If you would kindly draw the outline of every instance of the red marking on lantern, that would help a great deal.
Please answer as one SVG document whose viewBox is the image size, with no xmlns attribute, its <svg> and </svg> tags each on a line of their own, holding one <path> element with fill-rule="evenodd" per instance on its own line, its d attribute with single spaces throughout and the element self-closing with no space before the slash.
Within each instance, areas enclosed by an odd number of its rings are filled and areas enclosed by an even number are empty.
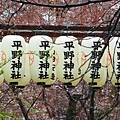
<svg viewBox="0 0 120 120">
<path fill-rule="evenodd" d="M 29 59 L 29 66 L 31 66 L 33 64 L 34 60 L 34 54 L 31 50 L 30 52 Z"/>
<path fill-rule="evenodd" d="M 2 54 L 2 61 L 5 61 L 6 59 L 6 55 L 3 50 L 2 52 L 1 50 Z"/>
<path fill-rule="evenodd" d="M 80 59 L 79 56 L 79 51 L 77 54 L 77 63 L 79 64 L 80 61 L 78 60 Z"/>
<path fill-rule="evenodd" d="M 56 66 L 58 64 L 59 60 L 59 56 L 57 52 L 55 50 L 55 56 Z"/>
<path fill-rule="evenodd" d="M 81 65 L 83 65 L 86 61 L 86 57 L 84 52 L 82 50 L 81 53 Z"/>
<path fill-rule="evenodd" d="M 107 51 L 106 64 L 107 68 L 112 62 L 112 59 L 111 54 Z"/>
</svg>

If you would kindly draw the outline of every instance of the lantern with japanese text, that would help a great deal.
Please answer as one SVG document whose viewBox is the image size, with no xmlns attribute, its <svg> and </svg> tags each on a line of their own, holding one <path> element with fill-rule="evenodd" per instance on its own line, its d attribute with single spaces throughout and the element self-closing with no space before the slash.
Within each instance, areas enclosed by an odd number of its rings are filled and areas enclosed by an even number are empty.
<svg viewBox="0 0 120 120">
<path fill-rule="evenodd" d="M 0 54 L 0 64 L 1 62 L 0 66 L 1 64 L 0 69 L 0 83 L 1 85 L 4 80 L 2 67 L 1 55 L 1 51 Z M 0 43 L 0 52 L 1 50 L 1 41 Z"/>
<path fill-rule="evenodd" d="M 32 80 L 38 84 L 39 84 L 43 85 L 42 84 L 46 86 L 48 86 L 54 83 L 56 79 L 55 76 L 55 57 L 54 59 L 55 55 L 54 46 L 52 42 L 52 40 L 49 36 L 43 35 L 37 35 L 35 36 L 34 36 L 30 38 L 29 47 L 30 54 L 29 58 L 30 64 L 29 62 L 30 68 L 30 72 Z"/>
<path fill-rule="evenodd" d="M 108 75 L 113 85 L 117 87 L 120 87 L 120 37 L 112 37 L 110 40 L 107 55 L 108 53 L 107 57 L 108 55 L 110 59 L 110 64 L 107 64 L 108 70 Z"/>
<path fill-rule="evenodd" d="M 22 80 L 18 82 L 18 86 L 17 84 L 16 86 L 21 88 L 27 85 L 28 84 L 29 84 L 31 78 L 30 77 L 29 61 L 29 45 L 30 44 L 26 43 L 26 47 L 25 51 L 23 55 L 25 56 L 25 71 L 24 76 Z"/>
<path fill-rule="evenodd" d="M 77 38 L 76 38 L 72 36 L 61 36 L 57 38 L 55 42 L 56 58 L 56 71 L 58 80 L 62 82 L 67 85 L 72 86 L 76 86 L 79 82 L 80 81 L 79 76 L 79 59 L 78 61 L 79 57 L 79 47 Z"/>
<path fill-rule="evenodd" d="M 2 68 L 3 68 L 4 74 L 3 72 L 4 79 L 8 82 L 12 83 L 16 83 L 23 79 L 24 75 L 25 68 L 24 65 L 24 58 L 23 54 L 25 50 L 25 42 L 24 38 L 18 35 L 8 35 L 4 37 L 3 37 L 1 46 L 2 56 L 2 60 L 3 64 L 4 64 Z"/>
<path fill-rule="evenodd" d="M 100 58 L 100 62 L 99 60 L 100 54 L 101 56 L 101 51 L 104 46 L 102 43 L 103 43 L 103 39 L 98 37 L 86 37 L 82 40 L 81 45 L 79 50 L 81 51 L 80 57 L 81 59 L 81 75 L 82 75 L 84 80 L 89 84 L 93 83 L 92 84 L 92 87 L 100 87 L 104 85 L 106 81 L 107 73 L 106 67 L 103 66 L 105 62 L 105 53 L 103 54 L 101 60 Z"/>
</svg>

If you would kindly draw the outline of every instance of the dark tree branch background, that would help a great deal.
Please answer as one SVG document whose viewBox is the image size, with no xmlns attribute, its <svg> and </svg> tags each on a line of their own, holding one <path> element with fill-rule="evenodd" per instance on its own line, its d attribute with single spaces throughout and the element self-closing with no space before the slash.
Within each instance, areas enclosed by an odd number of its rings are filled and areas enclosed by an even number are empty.
<svg viewBox="0 0 120 120">
<path fill-rule="evenodd" d="M 14 87 L 10 85 L 5 81 L 0 86 L 0 114 L 10 116 L 6 120 L 14 118 L 14 119 L 39 120 L 99 120 L 119 120 L 120 108 L 120 100 L 119 95 L 120 93 L 119 88 L 114 87 L 108 78 L 106 78 L 107 80 L 105 85 L 99 89 L 95 90 L 95 93 L 90 85 L 87 85 L 85 81 L 81 79 L 80 83 L 74 88 L 70 88 L 64 85 L 58 81 L 49 88 L 44 88 L 36 84 L 31 80 L 29 84 L 22 89 Z M 119 35 L 120 33 L 120 0 L 0 0 L 0 24 L 11 25 L 15 28 L 16 25 L 20 24 L 29 25 L 52 25 L 56 26 L 59 25 L 70 26 L 74 25 L 79 26 L 88 26 L 94 27 L 90 31 L 94 31 L 94 28 L 95 27 L 106 27 L 108 31 L 108 35 L 102 37 L 105 39 L 105 45 L 99 58 L 98 62 L 99 62 L 105 50 L 109 43 L 110 38 L 116 34 Z M 94 116 L 90 116 L 91 110 L 94 111 Z M 91 103 L 93 106 L 93 100 L 94 102 L 94 108 L 91 108 Z M 78 39 L 82 42 L 82 37 Z M 92 98 L 94 94 L 94 101 Z M 7 30 L 10 31 L 11 27 Z"/>
</svg>

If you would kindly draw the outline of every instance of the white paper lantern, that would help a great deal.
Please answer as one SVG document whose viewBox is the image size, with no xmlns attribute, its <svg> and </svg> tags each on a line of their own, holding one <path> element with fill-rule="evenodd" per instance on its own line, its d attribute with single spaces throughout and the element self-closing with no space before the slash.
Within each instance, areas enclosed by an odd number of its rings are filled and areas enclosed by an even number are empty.
<svg viewBox="0 0 120 120">
<path fill-rule="evenodd" d="M 3 73 L 2 74 L 3 69 L 2 71 L 2 66 L 1 55 L 1 51 L 0 53 L 0 64 L 1 62 L 0 69 L 0 84 L 2 84 L 4 80 Z M 0 52 L 1 50 L 1 41 L 0 43 Z"/>
<path fill-rule="evenodd" d="M 112 37 L 110 40 L 107 54 L 109 54 L 106 56 L 110 56 L 106 58 L 109 58 L 109 65 L 107 61 L 108 72 L 109 78 L 110 78 L 113 85 L 117 87 L 119 86 L 120 88 L 120 37 Z"/>
<path fill-rule="evenodd" d="M 25 50 L 25 42 L 24 38 L 18 35 L 6 35 L 8 36 L 3 37 L 1 46 L 2 54 L 2 62 L 4 63 L 3 67 L 3 71 L 4 71 L 3 75 L 6 81 L 11 83 L 15 83 L 23 79 L 24 75 L 25 68 L 24 65 L 24 56 L 22 55 Z"/>
<path fill-rule="evenodd" d="M 32 37 L 31 36 L 29 44 L 30 56 L 29 55 L 30 63 L 30 71 L 31 77 L 33 81 L 39 84 L 43 84 L 47 85 L 45 86 L 53 84 L 55 81 L 56 80 L 55 75 L 55 61 L 53 61 L 54 55 L 54 45 L 52 43 L 52 39 L 49 37 L 45 35 L 37 35 Z"/>
<path fill-rule="evenodd" d="M 58 80 L 62 82 L 71 86 L 76 86 L 79 82 L 80 81 L 79 76 L 79 59 L 78 61 L 79 57 L 79 47 L 77 38 L 76 38 L 72 36 L 61 36 L 57 38 L 55 42 L 56 46 L 55 45 L 56 55 L 56 71 Z"/>
<path fill-rule="evenodd" d="M 29 61 L 29 45 L 30 44 L 26 43 L 26 47 L 25 52 L 23 55 L 25 56 L 25 71 L 23 79 L 20 81 L 18 83 L 17 87 L 23 87 L 27 85 L 28 84 L 29 84 L 31 77 L 30 79 L 30 74 Z"/>
<path fill-rule="evenodd" d="M 103 65 L 105 62 L 105 52 L 101 59 L 99 64 L 97 61 L 101 53 L 101 51 L 103 47 L 102 43 L 103 41 L 104 40 L 98 37 L 85 37 L 82 41 L 80 48 L 81 54 L 80 53 L 81 59 L 81 75 L 82 75 L 84 80 L 89 84 L 91 84 L 93 80 L 93 84 L 92 87 L 100 87 L 104 85 L 106 81 L 107 73 L 106 67 L 103 67 Z"/>
</svg>

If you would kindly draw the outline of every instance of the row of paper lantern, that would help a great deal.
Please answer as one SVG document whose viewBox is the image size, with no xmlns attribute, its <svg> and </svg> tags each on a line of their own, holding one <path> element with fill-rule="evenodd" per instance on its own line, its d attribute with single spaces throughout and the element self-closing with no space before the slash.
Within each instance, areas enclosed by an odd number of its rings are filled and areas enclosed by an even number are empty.
<svg viewBox="0 0 120 120">
<path fill-rule="evenodd" d="M 74 86 L 75 86 L 83 79 L 89 84 L 94 84 L 91 86 L 96 87 L 100 87 L 104 85 L 106 81 L 107 76 L 108 77 L 112 80 L 111 81 L 114 86 L 118 87 L 120 83 L 119 76 L 120 78 L 120 38 L 118 37 L 111 38 L 109 45 L 106 49 L 99 63 L 99 58 L 102 54 L 101 50 L 102 50 L 105 44 L 103 39 L 98 37 L 85 37 L 82 41 L 80 46 L 78 43 L 78 39 L 72 36 L 61 36 L 56 39 L 55 44 L 53 44 L 53 42 L 51 38 L 45 35 L 37 35 L 30 38 L 29 44 L 25 42 L 24 38 L 22 36 L 16 35 L 8 35 L 4 37 L 3 38 L 1 44 L 1 69 L 3 69 L 3 74 L 0 75 L 0 83 L 2 83 L 4 79 L 8 82 L 11 83 L 16 83 L 18 87 L 19 86 L 24 86 L 28 84 L 30 80 L 31 79 L 38 84 L 49 85 L 54 84 L 56 80 L 57 79 L 67 85 Z"/>
</svg>

